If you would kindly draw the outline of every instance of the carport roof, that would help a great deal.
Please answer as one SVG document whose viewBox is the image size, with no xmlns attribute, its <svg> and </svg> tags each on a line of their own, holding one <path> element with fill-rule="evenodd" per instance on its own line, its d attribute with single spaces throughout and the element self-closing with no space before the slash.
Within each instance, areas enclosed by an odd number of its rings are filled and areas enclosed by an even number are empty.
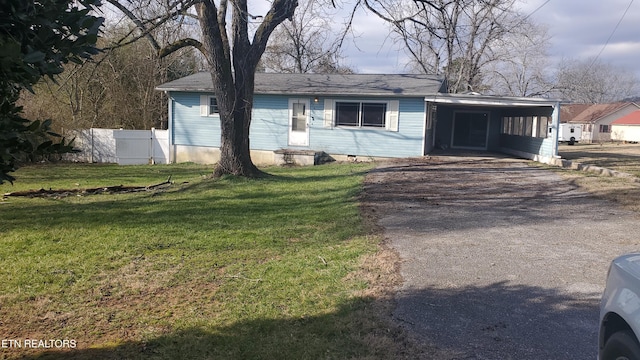
<svg viewBox="0 0 640 360">
<path fill-rule="evenodd" d="M 506 107 L 555 107 L 559 105 L 561 101 L 554 99 L 537 98 L 529 97 L 503 97 L 486 95 L 482 95 L 474 93 L 468 94 L 455 94 L 439 93 L 433 96 L 426 96 L 425 101 L 443 104 L 479 106 Z"/>
</svg>

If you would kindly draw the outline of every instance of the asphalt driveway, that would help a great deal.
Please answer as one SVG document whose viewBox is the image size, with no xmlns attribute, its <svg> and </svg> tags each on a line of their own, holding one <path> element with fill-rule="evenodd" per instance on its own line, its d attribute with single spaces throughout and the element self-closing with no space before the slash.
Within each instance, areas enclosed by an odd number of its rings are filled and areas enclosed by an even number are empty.
<svg viewBox="0 0 640 360">
<path fill-rule="evenodd" d="M 596 359 L 598 308 L 609 262 L 619 254 L 640 249 L 640 219 L 637 214 L 619 208 L 616 204 L 592 197 L 553 172 L 530 166 L 524 161 L 495 157 L 443 158 L 382 165 L 368 176 L 365 191 L 367 201 L 374 209 L 390 245 L 400 254 L 403 283 L 398 289 L 394 319 L 425 345 L 424 358 L 445 359 Z"/>
</svg>

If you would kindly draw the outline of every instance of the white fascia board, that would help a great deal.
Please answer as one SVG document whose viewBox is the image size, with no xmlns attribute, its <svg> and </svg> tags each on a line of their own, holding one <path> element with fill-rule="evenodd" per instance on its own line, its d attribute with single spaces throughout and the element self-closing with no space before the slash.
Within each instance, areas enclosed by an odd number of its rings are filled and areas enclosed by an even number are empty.
<svg viewBox="0 0 640 360">
<path fill-rule="evenodd" d="M 553 100 L 538 98 L 526 98 L 504 97 L 498 97 L 477 95 L 445 94 L 438 94 L 433 96 L 425 97 L 425 101 L 435 103 L 457 105 L 486 106 L 511 107 L 533 107 L 546 106 L 553 107 L 557 106 L 560 102 L 559 100 Z"/>
</svg>

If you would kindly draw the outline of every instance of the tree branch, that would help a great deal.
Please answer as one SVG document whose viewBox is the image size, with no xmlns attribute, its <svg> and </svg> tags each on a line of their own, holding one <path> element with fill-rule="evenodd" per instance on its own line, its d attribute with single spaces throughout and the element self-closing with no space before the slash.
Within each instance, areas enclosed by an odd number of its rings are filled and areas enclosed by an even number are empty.
<svg viewBox="0 0 640 360">
<path fill-rule="evenodd" d="M 164 47 L 158 52 L 158 57 L 163 58 L 183 48 L 188 47 L 193 47 L 197 49 L 204 54 L 204 48 L 202 43 L 194 39 L 190 38 L 185 38 L 187 39 L 182 39 L 174 42 Z"/>
<path fill-rule="evenodd" d="M 155 39 L 150 33 L 151 30 L 147 29 L 144 23 L 132 12 L 125 6 L 116 0 L 106 0 L 111 4 L 119 10 L 136 25 L 136 27 L 140 29 L 143 33 L 139 38 L 146 37 L 149 42 L 153 48 L 158 52 L 161 48 L 157 41 Z"/>
<path fill-rule="evenodd" d="M 111 4 L 121 11 L 127 18 L 133 22 L 137 29 L 141 31 L 141 34 L 125 41 L 132 32 L 130 32 L 115 46 L 106 47 L 105 50 L 110 50 L 129 45 L 145 37 L 157 53 L 159 57 L 164 57 L 180 49 L 188 46 L 192 46 L 202 52 L 203 48 L 201 43 L 193 39 L 185 39 L 177 41 L 167 46 L 167 49 L 163 48 L 153 36 L 152 32 L 172 19 L 179 15 L 185 14 L 187 9 L 204 0 L 190 0 L 186 2 L 179 0 L 167 5 L 170 10 L 165 15 L 156 17 L 152 19 L 142 19 L 137 16 L 125 6 L 117 0 L 106 0 Z M 183 43 L 179 47 L 177 43 Z"/>
</svg>

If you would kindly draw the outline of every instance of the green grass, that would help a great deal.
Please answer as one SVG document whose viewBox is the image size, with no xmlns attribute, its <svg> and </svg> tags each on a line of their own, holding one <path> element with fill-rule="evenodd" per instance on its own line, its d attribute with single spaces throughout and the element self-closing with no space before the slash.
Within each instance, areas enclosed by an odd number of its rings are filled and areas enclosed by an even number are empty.
<svg viewBox="0 0 640 360">
<path fill-rule="evenodd" d="M 212 168 L 194 164 L 180 164 L 167 166 L 163 165 L 121 166 L 114 164 L 79 164 L 63 163 L 59 164 L 46 164 L 30 165 L 20 168 L 15 175 L 17 179 L 14 184 L 6 183 L 0 185 L 0 194 L 10 192 L 34 189 L 66 189 L 89 188 L 101 186 L 114 186 L 118 185 L 143 186 L 161 182 L 172 176 L 172 181 L 179 183 L 183 181 L 193 180 L 200 175 L 204 176 L 212 173 Z"/>
<path fill-rule="evenodd" d="M 342 164 L 300 168 L 267 168 L 272 177 L 256 180 L 231 177 L 215 180 L 205 179 L 211 168 L 190 164 L 165 166 L 59 165 L 30 166 L 18 170 L 16 185 L 0 185 L 0 192 L 45 188 L 65 188 L 119 185 L 148 185 L 166 180 L 169 175 L 177 182 L 166 191 L 53 198 L 9 198 L 0 204 L 0 332 L 4 338 L 76 339 L 79 348 L 68 352 L 33 350 L 2 350 L 0 357 L 39 356 L 46 358 L 145 358 L 164 359 L 187 358 L 393 358 L 393 331 L 380 331 L 385 322 L 369 311 L 378 299 L 358 295 L 371 284 L 354 274 L 360 269 L 364 258 L 377 252 L 378 238 L 366 236 L 356 200 L 369 164 Z"/>
</svg>

